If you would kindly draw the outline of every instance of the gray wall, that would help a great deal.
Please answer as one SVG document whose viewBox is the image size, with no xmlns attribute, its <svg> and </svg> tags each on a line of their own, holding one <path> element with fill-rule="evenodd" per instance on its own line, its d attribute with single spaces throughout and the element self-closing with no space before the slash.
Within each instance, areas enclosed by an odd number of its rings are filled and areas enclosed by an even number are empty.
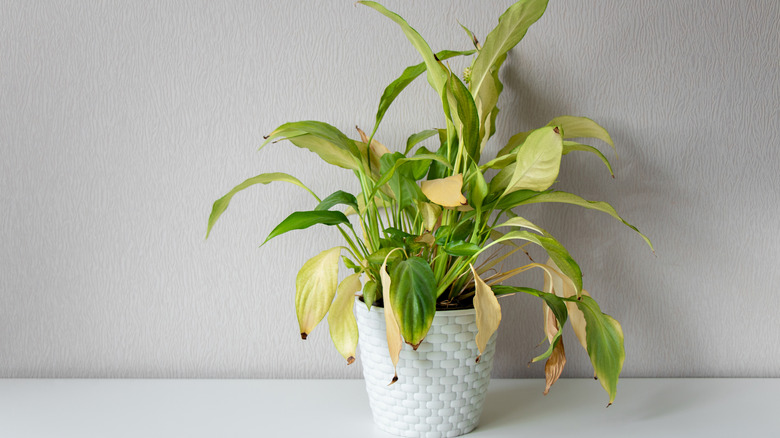
<svg viewBox="0 0 780 438">
<path fill-rule="evenodd" d="M 360 377 L 359 364 L 346 367 L 321 326 L 303 343 L 299 338 L 293 305 L 295 276 L 300 265 L 316 252 L 338 244 L 338 234 L 325 228 L 300 231 L 258 247 L 272 227 L 292 210 L 312 208 L 310 196 L 292 185 L 262 186 L 239 195 L 207 241 L 203 237 L 211 203 L 244 178 L 266 171 L 292 172 L 323 196 L 339 188 L 357 189 L 352 174 L 323 164 L 312 154 L 280 142 L 256 153 L 261 137 L 286 120 L 323 119 L 353 136 L 355 124 L 369 130 L 382 88 L 418 57 L 394 24 L 367 8 L 343 2 L 140 1 L 114 2 L 12 0 L 0 2 L 0 377 Z M 634 233 L 605 215 L 569 206 L 546 205 L 523 213 L 562 240 L 583 267 L 585 286 L 601 303 L 603 309 L 624 323 L 627 355 L 623 376 L 780 376 L 780 326 L 777 321 L 780 249 L 780 180 L 778 176 L 780 129 L 780 4 L 776 1 L 552 1 L 545 15 L 506 62 L 500 130 L 488 150 L 495 152 L 511 134 L 537 126 L 560 114 L 588 115 L 608 127 L 619 150 L 614 181 L 593 155 L 567 155 L 558 187 L 611 203 L 655 242 L 655 256 Z M 392 0 L 386 5 L 409 19 L 436 49 L 470 47 L 456 18 L 483 37 L 511 1 L 409 1 Z M 542 364 L 526 368 L 526 362 L 541 351 L 541 313 L 538 301 L 516 296 L 505 300 L 494 377 L 543 376 Z M 442 125 L 436 96 L 420 80 L 392 107 L 377 138 L 396 150 L 411 132 Z M 563 376 L 588 376 L 591 367 L 570 331 L 565 333 L 569 363 Z M 538 272 L 516 281 L 540 285 Z"/>
</svg>

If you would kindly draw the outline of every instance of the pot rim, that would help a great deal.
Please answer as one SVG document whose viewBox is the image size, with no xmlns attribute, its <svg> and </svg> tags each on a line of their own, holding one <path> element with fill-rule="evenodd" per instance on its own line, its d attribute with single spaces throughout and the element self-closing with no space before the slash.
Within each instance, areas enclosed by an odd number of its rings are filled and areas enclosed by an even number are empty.
<svg viewBox="0 0 780 438">
<path fill-rule="evenodd" d="M 434 320 L 437 316 L 440 317 L 462 316 L 475 314 L 476 311 L 473 307 L 468 309 L 446 310 L 436 310 L 434 314 Z M 366 308 L 365 303 L 360 296 L 355 296 L 355 300 L 358 307 L 362 308 L 362 311 L 369 313 L 371 311 Z M 376 309 L 378 313 L 384 314 L 384 307 L 372 306 L 370 310 Z"/>
</svg>

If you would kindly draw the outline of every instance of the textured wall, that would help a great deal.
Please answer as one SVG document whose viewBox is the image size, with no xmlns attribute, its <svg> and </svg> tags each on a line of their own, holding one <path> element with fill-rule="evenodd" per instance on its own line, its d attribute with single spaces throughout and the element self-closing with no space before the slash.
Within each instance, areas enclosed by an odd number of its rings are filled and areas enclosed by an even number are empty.
<svg viewBox="0 0 780 438">
<path fill-rule="evenodd" d="M 308 194 L 291 185 L 262 186 L 238 195 L 208 241 L 203 240 L 210 203 L 245 178 L 266 171 L 294 173 L 321 194 L 357 187 L 352 174 L 320 163 L 314 155 L 280 142 L 256 153 L 262 135 L 288 120 L 323 119 L 354 136 L 354 125 L 370 129 L 381 89 L 418 57 L 394 24 L 370 9 L 343 2 L 154 1 L 116 2 L 5 0 L 0 9 L 0 377 L 359 377 L 359 365 L 347 367 L 331 345 L 324 325 L 300 342 L 293 307 L 295 275 L 299 266 L 314 253 L 338 244 L 338 234 L 326 228 L 300 231 L 258 247 L 271 228 L 291 211 L 314 206 Z M 609 129 L 620 152 L 613 181 L 595 156 L 567 155 L 559 187 L 590 199 L 607 200 L 656 243 L 655 256 L 635 234 L 606 215 L 569 206 L 542 205 L 524 213 L 566 244 L 585 272 L 585 287 L 625 326 L 627 350 L 624 376 L 780 376 L 780 331 L 777 320 L 780 248 L 780 152 L 780 4 L 776 1 L 551 1 L 547 13 L 507 59 L 498 135 L 488 149 L 495 152 L 512 133 L 538 126 L 559 114 L 589 115 Z M 456 18 L 483 37 L 511 1 L 408 1 L 392 0 L 386 5 L 409 19 L 436 49 L 469 47 Z M 494 376 L 541 376 L 543 365 L 526 368 L 526 362 L 541 351 L 541 317 L 537 300 L 515 297 L 505 299 Z M 396 148 L 410 133 L 442 124 L 436 97 L 420 80 L 390 110 L 377 138 Z M 570 361 L 564 376 L 586 376 L 591 367 L 569 331 L 565 333 Z M 539 285 L 538 273 L 517 280 Z"/>
</svg>

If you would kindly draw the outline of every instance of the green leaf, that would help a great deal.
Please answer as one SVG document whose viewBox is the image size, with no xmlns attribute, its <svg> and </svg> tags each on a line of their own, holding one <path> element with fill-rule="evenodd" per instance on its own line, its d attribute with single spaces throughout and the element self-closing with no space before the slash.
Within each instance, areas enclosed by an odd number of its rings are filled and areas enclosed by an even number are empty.
<svg viewBox="0 0 780 438">
<path fill-rule="evenodd" d="M 459 256 L 470 257 L 477 253 L 481 250 L 480 246 L 476 245 L 476 244 L 460 240 L 458 241 L 452 241 L 442 248 L 446 253 L 455 256 Z"/>
<path fill-rule="evenodd" d="M 569 116 L 559 116 L 549 122 L 547 126 L 559 126 L 562 131 L 563 138 L 567 139 L 572 138 L 595 138 L 603 141 L 611 146 L 615 149 L 614 143 L 606 130 L 591 119 L 585 117 Z"/>
<path fill-rule="evenodd" d="M 346 360 L 348 365 L 355 361 L 355 354 L 358 341 L 358 329 L 356 319 L 353 311 L 355 300 L 355 293 L 361 289 L 360 274 L 356 273 L 351 275 L 344 279 L 338 287 L 336 297 L 332 303 L 327 317 L 330 335 L 335 347 Z"/>
<path fill-rule="evenodd" d="M 518 147 L 524 143 L 527 138 L 534 130 L 517 133 L 510 138 L 505 146 L 498 152 L 496 156 L 498 157 L 509 154 L 516 154 Z"/>
<path fill-rule="evenodd" d="M 330 164 L 349 169 L 362 171 L 362 155 L 355 142 L 336 128 L 326 123 L 317 121 L 301 121 L 283 124 L 266 137 L 266 141 L 260 146 L 260 150 L 270 142 L 279 139 L 287 139 L 296 146 L 307 149 L 319 155 L 322 159 Z"/>
<path fill-rule="evenodd" d="M 399 155 L 389 154 L 384 154 L 380 160 L 383 163 L 392 163 L 392 166 L 382 171 L 382 177 L 376 182 L 374 190 L 369 198 L 375 197 L 381 186 L 388 183 L 393 177 L 397 170 L 406 163 L 414 161 L 425 160 L 432 160 L 441 164 L 450 169 L 453 167 L 443 158 L 437 154 L 421 154 L 405 158 L 398 157 L 402 154 L 395 152 Z"/>
<path fill-rule="evenodd" d="M 406 68 L 399 77 L 389 84 L 385 89 L 380 99 L 379 107 L 377 111 L 375 125 L 373 129 L 371 138 L 377 130 L 386 112 L 399 94 L 421 74 L 427 70 L 425 62 Z M 443 60 L 451 58 L 455 56 L 461 56 L 473 54 L 474 50 L 466 51 L 455 51 L 445 50 L 439 52 L 435 55 L 439 60 Z M 412 148 L 407 144 L 407 149 L 405 154 Z"/>
<path fill-rule="evenodd" d="M 473 64 L 471 86 L 472 94 L 478 98 L 485 82 L 491 79 L 491 69 L 512 48 L 524 37 L 529 27 L 541 17 L 547 7 L 547 0 L 531 0 L 527 1 L 519 1 L 508 8 L 501 16 L 498 24 L 487 36 L 483 46 Z"/>
<path fill-rule="evenodd" d="M 438 130 L 433 129 L 431 130 L 425 130 L 414 134 L 409 137 L 407 141 L 405 150 L 404 155 L 408 155 L 409 152 L 419 143 L 437 134 L 438 134 Z"/>
<path fill-rule="evenodd" d="M 296 178 L 288 174 L 278 172 L 276 173 L 264 173 L 248 179 L 235 187 L 229 192 L 218 200 L 214 202 L 208 223 L 206 238 L 208 237 L 212 228 L 221 215 L 227 208 L 233 196 L 238 192 L 256 184 L 268 184 L 275 181 L 281 181 L 291 183 L 303 188 L 306 190 L 319 201 L 319 198 L 312 191 Z"/>
<path fill-rule="evenodd" d="M 453 101 L 449 105 L 451 109 L 455 107 L 457 118 L 453 118 L 461 145 L 467 154 L 474 162 L 478 163 L 480 158 L 479 153 L 479 116 L 472 96 L 470 92 L 456 75 L 450 74 L 447 80 L 447 87 L 448 95 L 452 97 Z"/>
<path fill-rule="evenodd" d="M 423 200 L 425 199 L 414 177 L 412 167 L 416 162 L 426 161 L 430 162 L 431 155 L 421 154 L 414 157 L 428 157 L 417 160 L 413 160 L 406 158 L 399 152 L 384 155 L 380 158 L 381 170 L 383 176 L 377 184 L 377 188 L 384 184 L 385 179 L 391 190 L 397 203 L 402 209 L 410 205 L 416 200 Z"/>
<path fill-rule="evenodd" d="M 315 208 L 314 210 L 317 211 L 329 210 L 332 206 L 340 204 L 346 205 L 351 207 L 357 211 L 358 209 L 358 205 L 355 196 L 346 192 L 340 190 L 333 193 L 320 202 Z"/>
<path fill-rule="evenodd" d="M 473 44 L 476 49 L 480 49 L 482 47 L 481 46 L 477 38 L 473 33 L 471 30 L 470 30 L 464 25 L 458 21 L 458 23 L 470 38 Z"/>
<path fill-rule="evenodd" d="M 296 276 L 296 295 L 295 300 L 296 312 L 302 339 L 306 339 L 308 335 L 327 313 L 330 307 L 337 289 L 338 263 L 340 251 L 340 246 L 324 251 L 307 261 Z"/>
<path fill-rule="evenodd" d="M 472 162 L 469 167 L 469 171 L 467 175 L 468 191 L 469 205 L 473 206 L 474 208 L 481 209 L 484 200 L 488 193 L 488 187 L 483 174 L 474 162 Z"/>
<path fill-rule="evenodd" d="M 543 248 L 557 265 L 563 274 L 570 278 L 575 285 L 576 293 L 579 294 L 582 288 L 582 273 L 580 268 L 565 248 L 554 238 L 548 233 L 542 236 L 526 231 L 512 231 L 495 240 L 480 251 L 485 251 L 491 246 L 509 240 L 525 240 L 537 244 Z"/>
<path fill-rule="evenodd" d="M 609 395 L 609 404 L 613 403 L 616 394 L 618 379 L 625 359 L 624 340 L 623 332 L 619 323 L 607 314 L 602 313 L 596 301 L 588 296 L 583 295 L 580 299 L 570 298 L 566 300 L 574 302 L 584 315 L 586 323 L 586 329 L 587 351 L 593 365 L 597 378 Z"/>
<path fill-rule="evenodd" d="M 373 280 L 369 280 L 364 284 L 363 291 L 363 300 L 369 311 L 372 306 L 376 301 L 378 299 L 377 294 L 377 283 Z"/>
<path fill-rule="evenodd" d="M 563 141 L 563 156 L 573 151 L 584 151 L 593 153 L 598 156 L 607 167 L 609 171 L 614 179 L 614 174 L 611 165 L 606 157 L 597 149 L 591 146 L 569 141 Z"/>
<path fill-rule="evenodd" d="M 540 192 L 529 190 L 518 190 L 505 195 L 499 199 L 494 208 L 494 209 L 499 211 L 508 210 L 516 206 L 526 203 L 527 200 L 546 192 Z"/>
<path fill-rule="evenodd" d="M 447 79 L 447 74 L 446 70 L 438 61 L 427 43 L 416 30 L 411 27 L 404 19 L 395 13 L 386 9 L 384 6 L 372 1 L 358 1 L 358 3 L 371 7 L 386 16 L 399 25 L 407 38 L 414 47 L 421 55 L 427 68 L 427 78 L 429 83 L 440 96 L 445 83 Z"/>
<path fill-rule="evenodd" d="M 396 264 L 393 269 L 391 275 L 390 297 L 398 325 L 404 340 L 416 349 L 422 341 L 430 328 L 436 308 L 436 280 L 433 272 L 426 261 L 418 257 L 412 257 Z"/>
<path fill-rule="evenodd" d="M 293 213 L 275 227 L 263 243 L 263 245 L 273 238 L 289 231 L 295 230 L 304 229 L 317 224 L 331 225 L 346 224 L 350 224 L 346 216 L 342 213 L 338 211 L 301 211 Z"/>
<path fill-rule="evenodd" d="M 554 191 L 552 192 L 542 193 L 537 196 L 531 197 L 516 205 L 549 202 L 566 203 L 576 205 L 590 209 L 601 211 L 610 215 L 618 220 L 639 234 L 651 248 L 653 250 L 652 242 L 634 226 L 630 224 L 620 217 L 614 208 L 609 203 L 598 201 L 589 201 L 571 193 L 560 191 Z"/>
<path fill-rule="evenodd" d="M 559 133 L 552 127 L 545 127 L 533 131 L 528 137 L 518 151 L 513 175 L 507 186 L 507 192 L 523 189 L 542 191 L 550 187 L 555 181 L 559 172 L 562 153 L 562 139 Z"/>
</svg>

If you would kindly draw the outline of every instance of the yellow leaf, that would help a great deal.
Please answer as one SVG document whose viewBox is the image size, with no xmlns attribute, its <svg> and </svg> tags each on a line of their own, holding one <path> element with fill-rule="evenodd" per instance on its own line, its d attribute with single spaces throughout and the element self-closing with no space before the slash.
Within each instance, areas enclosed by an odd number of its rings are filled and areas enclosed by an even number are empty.
<svg viewBox="0 0 780 438">
<path fill-rule="evenodd" d="M 382 286 L 382 296 L 384 307 L 384 311 L 386 327 L 386 334 L 389 353 L 395 370 L 397 366 L 401 349 L 403 345 L 403 340 L 394 314 L 389 295 L 391 280 L 386 269 L 386 263 L 391 254 L 401 248 L 397 248 L 389 252 L 380 268 L 380 275 Z M 395 383 L 398 379 L 397 370 L 390 384 Z"/>
<path fill-rule="evenodd" d="M 437 226 L 441 215 L 442 209 L 439 205 L 434 204 L 425 202 L 418 202 L 417 204 L 423 219 L 423 226 L 425 230 L 429 231 L 433 231 Z"/>
<path fill-rule="evenodd" d="M 462 195 L 463 178 L 463 174 L 457 174 L 449 177 L 424 181 L 421 182 L 421 190 L 431 202 L 442 206 L 451 208 L 463 206 L 467 204 L 467 199 Z"/>
<path fill-rule="evenodd" d="M 335 295 L 338 282 L 338 266 L 340 251 L 340 246 L 324 251 L 309 260 L 303 265 L 296 278 L 296 311 L 302 339 L 306 338 L 313 328 L 321 321 L 328 311 Z"/>
<path fill-rule="evenodd" d="M 338 287 L 336 297 L 332 304 L 327 317 L 331 338 L 336 348 L 339 352 L 347 361 L 348 365 L 355 361 L 355 355 L 358 339 L 358 329 L 353 309 L 355 300 L 355 295 L 362 287 L 360 280 L 360 273 L 356 273 L 351 275 L 344 279 Z"/>
<path fill-rule="evenodd" d="M 576 296 L 576 291 L 572 282 L 565 275 L 561 273 L 559 269 L 552 259 L 548 259 L 545 265 L 557 275 L 552 276 L 552 293 L 566 298 Z M 585 318 L 583 313 L 575 303 L 566 301 L 569 320 L 576 335 L 583 348 L 587 351 L 586 334 L 585 328 L 586 324 Z M 587 291 L 582 290 L 581 295 L 590 296 Z"/>
<path fill-rule="evenodd" d="M 476 360 L 479 362 L 481 355 L 485 350 L 488 342 L 490 338 L 497 329 L 501 320 L 501 310 L 497 299 L 491 288 L 478 276 L 473 266 L 474 265 L 470 265 L 475 282 L 475 295 L 473 301 L 476 314 L 476 321 L 478 332 L 476 336 L 476 343 L 480 353 Z"/>
</svg>

